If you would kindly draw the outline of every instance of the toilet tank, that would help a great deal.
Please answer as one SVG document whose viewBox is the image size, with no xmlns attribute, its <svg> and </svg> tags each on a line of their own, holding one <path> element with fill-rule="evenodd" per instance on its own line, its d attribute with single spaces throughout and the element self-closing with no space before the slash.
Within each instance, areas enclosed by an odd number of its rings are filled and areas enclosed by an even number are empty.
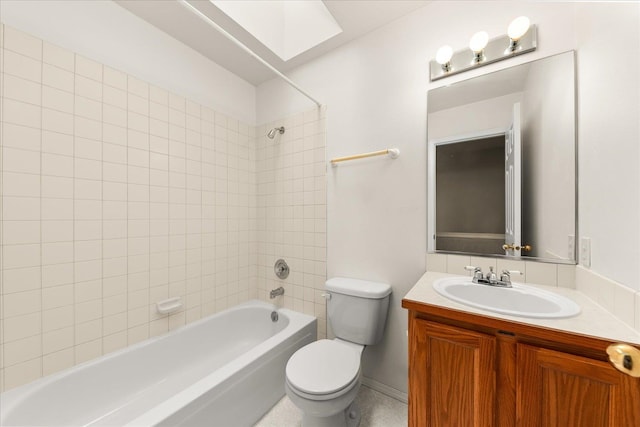
<svg viewBox="0 0 640 427">
<path fill-rule="evenodd" d="M 390 294 L 392 290 L 389 284 L 357 279 L 336 277 L 326 281 L 325 287 L 330 296 L 327 302 L 327 316 L 334 334 L 341 339 L 363 345 L 371 345 L 380 341 L 383 335 L 386 321 Z"/>
</svg>

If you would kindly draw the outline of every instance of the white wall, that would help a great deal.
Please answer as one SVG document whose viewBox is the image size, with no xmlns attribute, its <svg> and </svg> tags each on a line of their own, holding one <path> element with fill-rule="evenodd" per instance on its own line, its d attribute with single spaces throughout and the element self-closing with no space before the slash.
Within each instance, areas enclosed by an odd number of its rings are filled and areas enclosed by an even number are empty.
<svg viewBox="0 0 640 427">
<path fill-rule="evenodd" d="M 637 4 L 598 6 L 593 4 L 513 2 L 434 2 L 419 10 L 289 73 L 290 77 L 327 106 L 327 157 L 331 157 L 396 146 L 402 151 L 397 161 L 379 158 L 341 165 L 328 171 L 328 277 L 348 276 L 387 281 L 393 285 L 393 296 L 386 336 L 381 344 L 367 349 L 364 358 L 364 374 L 399 390 L 406 390 L 406 311 L 400 308 L 400 300 L 425 270 L 426 243 L 426 90 L 517 64 L 584 46 L 585 52 L 578 57 L 581 89 L 581 137 L 587 139 L 580 154 L 581 218 L 585 234 L 593 238 L 593 267 L 629 287 L 639 287 L 637 261 L 640 257 L 638 242 L 638 178 L 637 49 L 630 49 L 638 38 Z M 492 36 L 505 33 L 507 24 L 522 13 L 539 26 L 539 49 L 535 52 L 446 79 L 431 85 L 428 81 L 428 62 L 445 42 L 459 49 L 466 47 L 471 33 L 482 27 Z M 280 82 L 273 80 L 258 87 L 257 118 L 261 123 L 306 108 L 308 103 Z M 604 183 L 594 184 L 604 172 L 610 172 L 615 179 L 607 189 L 601 188 Z M 607 20 L 594 31 L 588 27 L 601 13 Z M 616 51 L 634 51 L 630 55 L 612 60 L 610 50 Z M 618 72 L 611 64 L 630 64 L 632 69 Z M 613 150 L 603 155 L 612 146 L 629 151 L 629 156 Z M 576 43 L 579 24 L 581 45 Z M 580 23 L 576 22 L 576 10 L 580 11 Z M 616 191 L 622 183 L 627 191 Z M 601 204 L 603 190 L 608 193 Z M 609 59 L 601 62 L 600 53 Z"/>
<path fill-rule="evenodd" d="M 591 270 L 633 289 L 640 290 L 640 164 L 640 3 L 622 4 L 602 4 L 582 4 L 578 9 L 577 19 L 580 24 L 577 32 L 579 49 L 577 54 L 579 115 L 578 119 L 579 185 L 579 213 L 580 235 L 592 238 Z"/>
<path fill-rule="evenodd" d="M 27 1 L 1 0 L 0 5 L 0 20 L 4 23 L 62 47 L 188 98 L 247 123 L 255 124 L 255 87 L 116 4 L 111 1 Z"/>
</svg>

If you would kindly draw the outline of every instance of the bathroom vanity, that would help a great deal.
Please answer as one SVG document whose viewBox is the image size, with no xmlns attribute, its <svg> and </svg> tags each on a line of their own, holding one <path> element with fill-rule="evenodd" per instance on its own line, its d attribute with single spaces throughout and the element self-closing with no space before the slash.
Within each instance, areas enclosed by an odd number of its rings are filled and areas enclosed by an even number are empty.
<svg viewBox="0 0 640 427">
<path fill-rule="evenodd" d="M 640 335 L 577 291 L 560 288 L 550 288 L 578 303 L 581 313 L 571 318 L 538 319 L 499 314 L 466 306 L 443 297 L 432 288 L 437 279 L 452 277 L 448 274 L 427 272 L 403 299 L 402 306 L 409 311 L 409 426 L 494 426 L 623 427 L 640 425 L 640 379 L 616 369 L 609 360 L 607 349 L 611 344 L 626 343 L 640 349 Z"/>
</svg>

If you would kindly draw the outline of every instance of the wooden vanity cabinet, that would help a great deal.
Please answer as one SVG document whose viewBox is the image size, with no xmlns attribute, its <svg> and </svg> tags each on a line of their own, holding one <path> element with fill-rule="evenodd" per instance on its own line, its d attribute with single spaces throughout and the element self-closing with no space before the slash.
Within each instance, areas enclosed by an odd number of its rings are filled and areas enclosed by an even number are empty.
<svg viewBox="0 0 640 427">
<path fill-rule="evenodd" d="M 403 301 L 403 306 L 410 309 L 409 316 L 409 426 L 414 427 L 629 427 L 640 426 L 640 380 L 618 371 L 608 362 L 605 350 L 610 342 L 603 340 L 506 321 L 420 304 L 410 301 Z"/>
</svg>

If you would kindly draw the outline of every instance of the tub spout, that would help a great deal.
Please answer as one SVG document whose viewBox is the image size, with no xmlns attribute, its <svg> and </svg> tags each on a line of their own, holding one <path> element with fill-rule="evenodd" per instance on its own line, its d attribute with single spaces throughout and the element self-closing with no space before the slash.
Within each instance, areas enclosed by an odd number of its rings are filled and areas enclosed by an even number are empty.
<svg viewBox="0 0 640 427">
<path fill-rule="evenodd" d="M 270 291 L 270 299 L 273 299 L 277 296 L 285 294 L 283 293 L 285 292 L 283 287 L 279 287 Z"/>
</svg>

